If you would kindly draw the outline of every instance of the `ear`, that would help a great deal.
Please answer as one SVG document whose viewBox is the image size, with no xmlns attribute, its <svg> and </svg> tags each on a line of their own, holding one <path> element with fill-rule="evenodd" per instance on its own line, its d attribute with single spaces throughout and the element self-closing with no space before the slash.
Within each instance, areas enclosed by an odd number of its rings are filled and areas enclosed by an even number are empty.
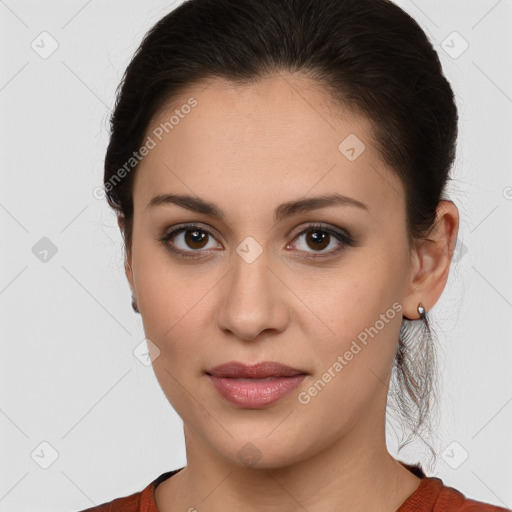
<svg viewBox="0 0 512 512">
<path fill-rule="evenodd" d="M 124 264 L 126 277 L 127 277 L 132 293 L 133 295 L 134 293 L 133 278 L 133 274 L 131 265 L 132 257 L 130 249 L 126 247 L 125 252 L 126 252 Z M 125 218 L 123 214 L 118 214 L 117 221 L 118 219 L 118 225 L 120 229 L 124 240 L 125 238 Z"/>
<path fill-rule="evenodd" d="M 436 220 L 432 229 L 427 235 L 427 239 L 418 241 L 413 252 L 413 263 L 411 267 L 411 276 L 408 294 L 404 300 L 403 309 L 403 316 L 409 319 L 420 319 L 417 309 L 420 302 L 427 311 L 433 308 L 444 290 L 448 277 L 452 257 L 456 244 L 459 225 L 459 214 L 456 205 L 450 200 L 442 200 L 437 207 Z"/>
</svg>

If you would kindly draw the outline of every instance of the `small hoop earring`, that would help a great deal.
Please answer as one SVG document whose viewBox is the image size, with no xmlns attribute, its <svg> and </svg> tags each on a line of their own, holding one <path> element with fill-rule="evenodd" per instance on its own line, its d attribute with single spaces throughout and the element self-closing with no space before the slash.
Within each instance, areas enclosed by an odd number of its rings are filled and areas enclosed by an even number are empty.
<svg viewBox="0 0 512 512">
<path fill-rule="evenodd" d="M 139 310 L 135 299 L 132 294 L 132 301 L 131 306 L 132 304 L 132 309 L 137 313 L 139 313 Z"/>
<path fill-rule="evenodd" d="M 420 303 L 417 308 L 417 310 L 422 320 L 423 319 L 424 319 L 426 314 L 426 310 L 421 303 Z"/>
</svg>

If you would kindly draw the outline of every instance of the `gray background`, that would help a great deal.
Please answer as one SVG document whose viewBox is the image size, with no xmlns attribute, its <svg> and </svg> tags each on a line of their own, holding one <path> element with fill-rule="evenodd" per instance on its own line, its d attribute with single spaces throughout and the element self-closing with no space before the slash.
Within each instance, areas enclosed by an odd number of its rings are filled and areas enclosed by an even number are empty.
<svg viewBox="0 0 512 512">
<path fill-rule="evenodd" d="M 2 151 L 0 201 L 1 250 L 0 275 L 1 354 L 0 361 L 0 511 L 74 511 L 141 490 L 157 475 L 186 464 L 181 420 L 168 404 L 151 370 L 132 353 L 145 340 L 140 317 L 131 311 L 129 288 L 123 271 L 121 238 L 114 215 L 93 192 L 102 182 L 102 165 L 107 142 L 109 109 L 113 106 L 115 89 L 143 34 L 178 2 L 132 0 L 0 1 L 0 32 L 2 39 L 0 93 Z M 397 2 L 422 25 L 440 54 L 445 72 L 455 91 L 461 119 L 458 152 L 450 193 L 460 210 L 461 223 L 457 248 L 446 291 L 431 313 L 439 338 L 442 391 L 441 422 L 435 441 L 440 454 L 434 474 L 471 497 L 511 508 L 512 408 L 510 317 L 512 312 L 511 230 L 512 206 L 512 145 L 510 123 L 512 119 L 512 0 L 402 1 Z M 426 453 L 421 445 L 413 445 L 397 457 L 415 463 Z M 396 438 L 391 427 L 388 433 L 389 450 L 395 455 Z M 59 47 L 49 56 L 53 43 Z"/>
</svg>

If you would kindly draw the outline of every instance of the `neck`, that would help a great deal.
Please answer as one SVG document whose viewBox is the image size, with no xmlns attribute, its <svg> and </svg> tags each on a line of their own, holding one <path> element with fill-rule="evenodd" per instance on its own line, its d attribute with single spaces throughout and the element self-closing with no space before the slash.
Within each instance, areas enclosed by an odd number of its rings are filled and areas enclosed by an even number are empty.
<svg viewBox="0 0 512 512">
<path fill-rule="evenodd" d="M 296 460 L 284 466 L 268 467 L 270 465 L 247 467 L 220 456 L 199 437 L 185 427 L 185 435 L 187 451 L 187 466 L 171 478 L 159 485 L 155 493 L 158 509 L 162 512 L 173 512 L 179 510 L 207 510 L 211 512 L 228 512 L 242 510 L 252 512 L 280 512 L 284 510 L 306 510 L 310 512 L 364 512 L 374 510 L 394 512 L 418 487 L 420 480 L 387 452 L 385 441 L 384 416 L 378 421 L 373 420 L 357 425 L 334 443 L 326 443 L 323 449 L 310 448 L 315 455 L 308 457 L 297 448 Z"/>
</svg>

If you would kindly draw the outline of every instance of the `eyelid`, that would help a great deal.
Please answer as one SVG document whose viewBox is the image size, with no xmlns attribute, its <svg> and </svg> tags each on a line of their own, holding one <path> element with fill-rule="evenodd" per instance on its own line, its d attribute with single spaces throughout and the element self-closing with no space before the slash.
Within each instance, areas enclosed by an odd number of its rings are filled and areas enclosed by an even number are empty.
<svg viewBox="0 0 512 512">
<path fill-rule="evenodd" d="M 188 230 L 193 230 L 194 228 L 198 228 L 198 230 L 203 231 L 209 235 L 213 236 L 218 239 L 223 237 L 212 227 L 206 224 L 198 222 L 193 223 L 188 223 L 178 224 L 164 230 L 162 237 L 160 239 L 164 238 L 168 239 L 171 235 L 175 236 L 181 232 Z"/>
<path fill-rule="evenodd" d="M 316 229 L 320 231 L 321 230 L 331 234 L 334 233 L 347 238 L 350 238 L 350 235 L 344 229 L 335 227 L 330 224 L 322 222 L 310 222 L 312 223 L 307 223 L 297 228 L 295 234 L 293 234 L 295 230 L 290 231 L 288 236 L 292 236 L 292 240 L 294 240 L 300 235 L 306 232 L 311 231 Z"/>
</svg>

